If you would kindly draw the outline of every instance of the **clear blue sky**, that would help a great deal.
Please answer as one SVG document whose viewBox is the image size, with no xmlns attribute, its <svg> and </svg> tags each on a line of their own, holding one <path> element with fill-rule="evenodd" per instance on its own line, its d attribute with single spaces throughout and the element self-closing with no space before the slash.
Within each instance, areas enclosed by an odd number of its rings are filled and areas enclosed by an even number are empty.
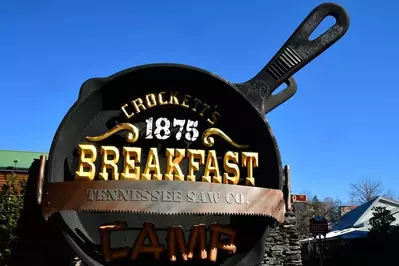
<svg viewBox="0 0 399 266">
<path fill-rule="evenodd" d="M 88 78 L 107 76 L 126 68 L 138 65 L 159 62 L 174 62 L 192 65 L 209 70 L 234 82 L 246 81 L 263 67 L 313 8 L 323 2 L 314 0 L 260 1 L 116 1 L 87 0 L 83 1 L 1 0 L 0 5 L 0 88 L 1 92 L 0 117 L 0 149 L 48 151 L 55 132 L 64 115 L 76 99 L 81 84 Z M 399 193 L 399 177 L 397 165 L 399 160 L 399 128 L 397 116 L 399 112 L 399 89 L 396 83 L 398 58 L 397 37 L 398 23 L 396 19 L 398 6 L 397 1 L 368 1 L 344 0 L 338 2 L 346 8 L 351 18 L 351 26 L 346 36 L 297 74 L 298 92 L 291 100 L 273 111 L 268 117 L 281 149 L 283 162 L 292 166 L 292 192 L 308 191 L 321 197 L 330 196 L 347 200 L 350 183 L 365 179 L 380 179 L 386 187 Z"/>
</svg>

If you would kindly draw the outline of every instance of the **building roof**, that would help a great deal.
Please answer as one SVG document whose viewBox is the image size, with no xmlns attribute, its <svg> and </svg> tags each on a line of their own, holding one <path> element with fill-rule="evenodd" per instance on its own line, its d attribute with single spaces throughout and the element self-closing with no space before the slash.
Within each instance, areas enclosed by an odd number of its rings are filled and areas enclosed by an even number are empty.
<svg viewBox="0 0 399 266">
<path fill-rule="evenodd" d="M 340 219 L 337 224 L 333 227 L 332 231 L 339 230 L 343 230 L 347 228 L 353 227 L 359 219 L 366 211 L 370 209 L 370 208 L 373 204 L 378 198 L 379 197 L 375 197 L 375 198 L 359 206 L 344 214 Z"/>
<path fill-rule="evenodd" d="M 366 227 L 364 228 L 367 232 L 370 226 L 369 221 L 373 216 L 373 212 L 374 212 L 373 208 L 379 206 L 384 207 L 391 212 L 394 216 L 398 215 L 397 211 L 399 207 L 399 202 L 382 197 L 377 197 L 359 206 L 351 211 L 342 216 L 338 223 L 334 227 L 332 231 L 337 230 L 341 230 L 349 228 L 359 228 Z M 399 216 L 394 224 L 399 223 Z"/>
<path fill-rule="evenodd" d="M 391 213 L 396 219 L 391 225 L 399 225 L 399 202 L 385 198 L 381 197 L 377 197 L 359 206 L 342 216 L 338 222 L 333 228 L 326 236 L 327 239 L 334 239 L 338 238 L 345 239 L 350 239 L 354 238 L 367 237 L 369 230 L 371 226 L 369 221 L 373 216 L 373 208 L 379 206 L 384 207 L 391 212 Z M 313 241 L 313 238 L 310 238 L 299 241 L 302 243 L 309 241 Z"/>
<path fill-rule="evenodd" d="M 39 159 L 41 155 L 45 155 L 48 156 L 48 152 L 40 152 L 22 151 L 4 150 L 0 150 L 0 169 L 25 169 L 23 170 L 29 169 L 34 160 L 35 159 Z"/>
</svg>

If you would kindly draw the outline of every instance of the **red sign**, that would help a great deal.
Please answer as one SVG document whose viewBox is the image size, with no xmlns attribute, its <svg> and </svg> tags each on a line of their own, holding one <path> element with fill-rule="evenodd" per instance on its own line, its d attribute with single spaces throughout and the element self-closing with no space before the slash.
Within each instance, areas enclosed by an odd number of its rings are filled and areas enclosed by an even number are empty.
<svg viewBox="0 0 399 266">
<path fill-rule="evenodd" d="M 307 195 L 303 194 L 294 194 L 290 196 L 292 197 L 291 198 L 292 202 L 307 202 Z"/>
<path fill-rule="evenodd" d="M 311 218 L 310 221 L 310 232 L 313 234 L 327 234 L 328 232 L 328 223 L 327 219 L 324 218 L 322 219 Z"/>
</svg>

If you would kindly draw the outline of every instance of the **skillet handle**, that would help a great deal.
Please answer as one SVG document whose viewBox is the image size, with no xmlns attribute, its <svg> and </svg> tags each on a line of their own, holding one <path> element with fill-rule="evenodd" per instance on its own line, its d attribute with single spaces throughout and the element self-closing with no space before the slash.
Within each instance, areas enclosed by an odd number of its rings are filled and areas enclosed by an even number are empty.
<svg viewBox="0 0 399 266">
<path fill-rule="evenodd" d="M 260 88 L 259 92 L 262 97 L 267 99 L 272 93 L 276 89 L 286 80 L 335 43 L 345 34 L 349 27 L 349 17 L 344 8 L 337 4 L 331 3 L 325 3 L 316 7 L 305 19 L 280 49 L 267 65 L 253 78 L 245 83 L 247 86 Z M 332 16 L 336 19 L 336 23 L 324 33 L 312 41 L 308 39 L 312 33 L 317 27 L 327 16 Z M 255 86 L 261 84 L 264 86 Z"/>
</svg>

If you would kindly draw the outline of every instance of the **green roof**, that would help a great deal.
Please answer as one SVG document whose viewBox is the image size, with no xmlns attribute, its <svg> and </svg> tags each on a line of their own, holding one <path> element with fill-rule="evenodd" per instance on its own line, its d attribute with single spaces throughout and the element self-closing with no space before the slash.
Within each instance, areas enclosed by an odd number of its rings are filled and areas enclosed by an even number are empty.
<svg viewBox="0 0 399 266">
<path fill-rule="evenodd" d="M 48 158 L 48 152 L 39 152 L 23 151 L 1 150 L 0 151 L 0 168 L 16 167 L 16 169 L 29 169 L 34 160 L 35 159 L 39 159 L 41 154 L 42 155 L 46 155 Z"/>
</svg>

